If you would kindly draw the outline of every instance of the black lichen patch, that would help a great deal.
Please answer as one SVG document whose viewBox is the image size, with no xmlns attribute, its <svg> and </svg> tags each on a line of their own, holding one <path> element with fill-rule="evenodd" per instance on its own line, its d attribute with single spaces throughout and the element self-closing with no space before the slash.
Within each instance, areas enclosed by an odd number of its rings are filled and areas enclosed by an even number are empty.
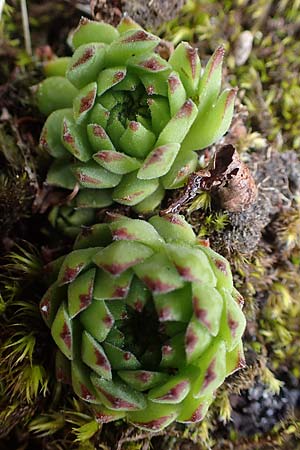
<svg viewBox="0 0 300 450">
<path fill-rule="evenodd" d="M 277 423 L 285 418 L 289 410 L 293 408 L 297 402 L 298 398 L 297 393 L 290 391 L 286 388 L 282 388 L 277 395 L 273 392 L 265 385 L 258 380 L 255 383 L 249 390 L 243 390 L 240 395 L 232 395 L 230 399 L 233 410 L 231 416 L 234 427 L 241 436 L 252 436 L 256 433 L 265 433 L 271 430 Z"/>
</svg>

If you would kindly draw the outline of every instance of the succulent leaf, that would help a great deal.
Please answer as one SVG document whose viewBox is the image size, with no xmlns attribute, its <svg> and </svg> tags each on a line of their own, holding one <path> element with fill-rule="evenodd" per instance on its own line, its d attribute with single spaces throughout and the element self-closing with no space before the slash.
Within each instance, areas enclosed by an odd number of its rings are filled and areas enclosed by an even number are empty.
<svg viewBox="0 0 300 450">
<path fill-rule="evenodd" d="M 72 44 L 74 48 L 78 48 L 80 46 L 84 44 L 88 44 L 93 42 L 97 42 L 109 44 L 118 38 L 119 34 L 116 28 L 110 25 L 103 22 L 97 22 L 89 20 L 86 18 L 82 17 L 77 28 L 74 32 L 72 38 Z"/>
<path fill-rule="evenodd" d="M 157 231 L 164 240 L 171 243 L 174 241 L 178 242 L 181 241 L 187 244 L 194 244 L 196 241 L 195 235 L 191 227 L 186 221 L 183 216 L 171 214 L 167 214 L 163 216 L 153 216 L 149 221 L 150 223 Z"/>
<path fill-rule="evenodd" d="M 37 105 L 39 109 L 44 115 L 48 115 L 57 110 L 65 108 L 72 108 L 73 101 L 79 91 L 73 85 L 70 81 L 64 77 L 60 76 L 53 76 L 46 79 L 39 84 L 37 94 Z"/>
<path fill-rule="evenodd" d="M 149 401 L 147 407 L 143 410 L 134 412 L 130 412 L 128 415 L 129 421 L 134 425 L 144 430 L 154 432 L 162 430 L 175 420 L 178 414 L 176 406 L 173 405 L 159 404 Z"/>
<path fill-rule="evenodd" d="M 73 359 L 73 330 L 72 323 L 67 311 L 66 304 L 62 303 L 57 312 L 51 327 L 51 333 L 54 340 L 57 345 L 63 354 L 69 359 Z"/>
<path fill-rule="evenodd" d="M 57 109 L 50 114 L 47 119 L 44 125 L 40 136 L 40 140 L 39 144 L 42 149 L 46 151 L 52 156 L 56 158 L 66 158 L 70 155 L 63 145 L 61 139 L 61 129 L 64 118 L 68 116 L 71 118 L 72 116 L 72 109 Z"/>
<path fill-rule="evenodd" d="M 102 403 L 108 408 L 113 410 L 130 411 L 144 409 L 146 405 L 146 401 L 143 395 L 135 390 L 124 383 L 120 381 L 109 381 L 98 377 L 96 374 L 92 373 L 91 378 L 92 382 L 96 389 L 98 395 Z"/>
<path fill-rule="evenodd" d="M 92 82 L 81 89 L 79 93 L 75 98 L 73 102 L 73 112 L 74 118 L 76 123 L 79 124 L 83 122 L 87 116 L 89 112 L 93 107 L 95 102 L 97 91 L 97 86 L 95 82 Z"/>
<path fill-rule="evenodd" d="M 72 361 L 71 368 L 72 385 L 75 393 L 82 399 L 85 401 L 93 403 L 97 403 L 96 395 L 95 390 L 89 378 L 89 373 L 85 366 L 80 360 L 75 360 L 77 361 Z"/>
<path fill-rule="evenodd" d="M 106 46 L 103 44 L 91 43 L 93 44 L 86 44 L 82 45 L 76 49 L 71 59 L 69 67 L 66 73 L 66 77 L 73 85 L 79 89 L 83 88 L 86 85 L 97 80 L 97 76 L 104 65 L 104 59 L 106 51 Z"/>
<path fill-rule="evenodd" d="M 185 399 L 182 406 L 182 410 L 176 420 L 183 423 L 196 423 L 201 421 L 205 416 L 214 398 L 211 396 L 196 398 L 190 393 Z"/>
<path fill-rule="evenodd" d="M 177 46 L 175 50 L 171 56 L 169 61 L 173 69 L 178 72 L 180 76 L 188 97 L 192 97 L 195 95 L 199 82 L 200 73 L 201 67 L 200 61 L 197 50 L 189 45 L 187 42 L 183 42 Z"/>
<path fill-rule="evenodd" d="M 72 165 L 72 170 L 74 174 L 80 185 L 86 188 L 100 189 L 104 189 L 111 188 L 117 186 L 121 178 L 120 175 L 112 173 L 100 166 L 96 162 L 92 161 L 85 164 L 80 164 L 80 163 Z"/>
<path fill-rule="evenodd" d="M 79 208 L 101 208 L 109 206 L 113 203 L 112 197 L 112 193 L 111 189 L 81 189 L 76 197 L 76 206 Z"/>
<path fill-rule="evenodd" d="M 56 76 L 60 76 L 64 77 L 69 66 L 70 65 L 71 57 L 58 57 L 46 62 L 44 65 L 44 70 L 45 74 L 47 77 Z"/>
<path fill-rule="evenodd" d="M 98 342 L 98 341 L 91 336 L 87 331 L 84 331 L 82 335 L 82 346 L 81 351 L 82 361 L 88 366 L 96 373 L 105 379 L 111 380 L 112 376 L 111 369 L 111 365 L 110 361 L 105 352 L 103 348 Z"/>
</svg>

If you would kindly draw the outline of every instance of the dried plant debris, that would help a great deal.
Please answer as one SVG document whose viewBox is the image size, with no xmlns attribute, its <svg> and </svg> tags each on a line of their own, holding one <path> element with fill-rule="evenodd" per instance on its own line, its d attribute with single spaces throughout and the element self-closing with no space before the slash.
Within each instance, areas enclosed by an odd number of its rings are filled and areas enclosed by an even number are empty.
<svg viewBox="0 0 300 450">
<path fill-rule="evenodd" d="M 232 145 L 226 145 L 217 150 L 214 157 L 213 167 L 209 172 L 209 176 L 204 176 L 202 180 L 200 188 L 205 191 L 207 190 L 211 191 L 213 196 L 215 196 L 222 209 L 232 212 L 240 212 L 249 207 L 257 199 L 257 189 L 254 180 L 248 167 L 242 162 L 238 153 Z"/>
<path fill-rule="evenodd" d="M 4 123 L 0 124 L 0 159 L 1 163 L 0 176 L 0 234 L 2 238 L 7 235 L 17 222 L 26 217 L 30 217 L 30 210 L 34 192 L 33 183 L 34 174 L 31 163 L 32 163 L 22 151 L 22 145 L 19 140 L 19 146 L 17 142 L 18 137 L 16 128 L 11 128 Z"/>
<path fill-rule="evenodd" d="M 127 14 L 140 24 L 141 26 L 154 29 L 166 22 L 176 17 L 178 13 L 184 4 L 186 0 L 153 0 L 146 2 L 142 0 L 91 0 L 90 3 L 93 17 L 98 20 L 104 20 L 115 25 L 119 22 L 123 14 Z"/>
<path fill-rule="evenodd" d="M 299 182 L 300 166 L 300 162 L 296 153 L 292 151 L 281 154 L 275 151 L 266 151 L 262 154 L 254 153 L 250 156 L 248 164 L 253 167 L 253 173 L 258 189 L 258 194 L 257 201 L 246 210 L 240 213 L 229 213 L 228 216 L 230 227 L 222 233 L 222 239 L 229 252 L 235 251 L 250 255 L 256 248 L 266 227 L 274 217 L 286 207 L 290 206 L 295 195 L 299 195 L 300 189 Z"/>
<path fill-rule="evenodd" d="M 217 149 L 211 162 L 207 168 L 199 170 L 191 175 L 187 184 L 174 202 L 165 210 L 161 213 L 168 213 L 180 210 L 184 204 L 191 201 L 200 191 L 205 192 L 209 192 L 219 206 L 223 209 L 233 212 L 238 212 L 248 208 L 257 199 L 257 190 L 254 179 L 245 163 L 241 161 L 239 154 L 231 144 L 220 147 Z"/>
</svg>

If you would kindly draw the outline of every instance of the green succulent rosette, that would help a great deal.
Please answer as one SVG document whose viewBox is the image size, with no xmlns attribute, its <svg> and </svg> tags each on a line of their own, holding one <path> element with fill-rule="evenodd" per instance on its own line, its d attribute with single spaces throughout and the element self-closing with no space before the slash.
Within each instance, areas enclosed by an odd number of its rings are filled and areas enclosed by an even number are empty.
<svg viewBox="0 0 300 450">
<path fill-rule="evenodd" d="M 97 221 L 96 216 L 95 209 L 91 208 L 76 208 L 76 204 L 74 205 L 72 201 L 70 204 L 66 205 L 56 206 L 52 208 L 48 216 L 49 221 L 51 225 L 66 236 L 71 238 L 75 238 L 81 230 L 83 226 L 87 226 L 91 225 Z"/>
<path fill-rule="evenodd" d="M 215 51 L 205 68 L 201 68 L 197 50 L 185 42 L 179 43 L 167 62 L 155 51 L 160 42 L 158 37 L 145 31 L 127 17 L 122 19 L 117 29 L 105 23 L 82 19 L 72 38 L 74 52 L 72 57 L 58 58 L 48 63 L 45 68 L 47 78 L 40 83 L 37 94 L 38 107 L 48 117 L 41 133 L 40 144 L 55 160 L 49 170 L 47 180 L 49 184 L 71 189 L 78 183 L 80 190 L 76 198 L 77 207 L 103 207 L 115 202 L 133 207 L 137 212 L 148 213 L 158 206 L 164 195 L 165 190 L 181 187 L 197 165 L 197 155 L 195 151 L 202 149 L 218 140 L 228 129 L 232 118 L 235 94 L 234 88 L 221 91 L 222 62 L 224 53 L 222 46 Z"/>
<path fill-rule="evenodd" d="M 241 338 L 245 328 L 245 318 L 242 311 L 243 299 L 234 287 L 229 262 L 211 249 L 199 243 L 190 225 L 179 215 L 153 216 L 149 222 L 120 216 L 109 224 L 97 224 L 84 230 L 78 235 L 72 252 L 49 264 L 47 274 L 52 283 L 40 302 L 40 310 L 58 348 L 56 366 L 58 380 L 72 385 L 75 393 L 92 407 L 98 420 L 103 423 L 122 418 L 143 429 L 159 431 L 172 422 L 193 423 L 202 420 L 214 398 L 214 393 L 227 376 L 243 366 L 244 358 Z"/>
</svg>

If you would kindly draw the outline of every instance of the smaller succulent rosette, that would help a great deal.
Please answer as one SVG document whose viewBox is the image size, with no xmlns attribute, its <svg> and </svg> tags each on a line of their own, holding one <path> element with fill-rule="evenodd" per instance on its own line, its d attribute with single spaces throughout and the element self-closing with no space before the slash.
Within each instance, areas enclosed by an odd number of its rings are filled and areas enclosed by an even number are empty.
<svg viewBox="0 0 300 450">
<path fill-rule="evenodd" d="M 245 318 L 242 310 L 243 300 L 233 285 L 232 275 L 228 261 L 211 249 L 199 243 L 190 225 L 179 215 L 153 216 L 149 222 L 122 216 L 108 224 L 97 224 L 82 231 L 76 239 L 73 251 L 48 265 L 47 278 L 53 281 L 40 303 L 41 313 L 58 348 L 56 366 L 58 380 L 72 385 L 76 394 L 93 408 L 97 420 L 104 423 L 123 418 L 144 430 L 159 431 L 174 421 L 185 423 L 194 423 L 202 420 L 214 398 L 215 392 L 227 376 L 245 365 L 241 338 L 245 328 Z"/>
<path fill-rule="evenodd" d="M 106 207 L 114 201 L 126 205 L 133 206 L 137 212 L 148 213 L 158 206 L 164 195 L 165 190 L 181 187 L 197 165 L 197 155 L 195 151 L 204 148 L 218 140 L 229 128 L 233 112 L 235 93 L 234 88 L 221 91 L 223 48 L 219 47 L 202 70 L 197 50 L 185 42 L 179 44 L 167 61 L 155 53 L 161 39 L 145 31 L 127 17 L 122 20 L 117 28 L 102 22 L 96 22 L 82 19 L 72 38 L 74 52 L 72 57 L 56 58 L 45 66 L 46 79 L 40 83 L 37 94 L 38 107 L 48 117 L 41 133 L 40 144 L 55 160 L 48 172 L 47 180 L 49 184 L 71 189 L 78 183 L 80 190 L 76 198 L 77 207 Z"/>
<path fill-rule="evenodd" d="M 96 222 L 96 213 L 94 208 L 76 208 L 75 202 L 71 202 L 67 205 L 62 205 L 53 207 L 50 212 L 48 216 L 49 221 L 53 227 L 66 236 L 71 238 L 75 238 L 84 226 L 89 226 Z"/>
</svg>

